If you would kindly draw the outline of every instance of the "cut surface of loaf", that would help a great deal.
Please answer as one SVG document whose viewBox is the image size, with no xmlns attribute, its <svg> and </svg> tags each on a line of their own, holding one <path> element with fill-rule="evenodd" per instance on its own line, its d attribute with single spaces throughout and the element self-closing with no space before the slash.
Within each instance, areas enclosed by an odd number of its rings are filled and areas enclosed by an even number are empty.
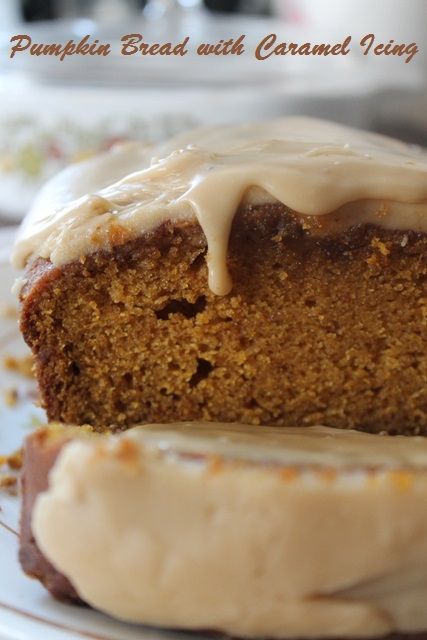
<svg viewBox="0 0 427 640">
<path fill-rule="evenodd" d="M 76 602 L 81 602 L 74 588 L 65 576 L 58 572 L 44 556 L 40 553 L 32 531 L 31 519 L 35 502 L 39 494 L 47 490 L 49 482 L 48 477 L 59 454 L 66 444 L 73 439 L 87 437 L 91 432 L 91 427 L 66 427 L 60 424 L 52 424 L 47 428 L 39 429 L 26 438 L 23 449 L 23 469 L 21 482 L 22 496 L 20 526 L 20 538 L 19 559 L 22 567 L 26 574 L 33 578 L 38 579 L 50 592 L 57 599 Z"/>
<path fill-rule="evenodd" d="M 427 433 L 427 347 L 426 316 L 427 236 L 363 226 L 331 237 L 312 238 L 280 204 L 243 209 L 236 217 L 230 240 L 228 264 L 235 284 L 230 295 L 215 296 L 207 286 L 206 241 L 198 225 L 165 225 L 144 237 L 57 268 L 41 258 L 30 267 L 22 294 L 21 326 L 25 339 L 35 353 L 37 378 L 49 419 L 70 423 L 125 427 L 140 422 L 187 420 L 215 420 L 277 425 L 319 423 L 335 426 L 405 433 Z"/>
<path fill-rule="evenodd" d="M 311 638 L 378 637 L 393 633 L 417 633 L 420 638 L 427 627 L 425 607 L 427 564 L 427 440 L 376 435 L 320 427 L 279 429 L 223 424 L 182 424 L 136 427 L 119 436 L 93 436 L 79 430 L 44 430 L 27 438 L 24 460 L 24 491 L 23 534 L 24 549 L 30 529 L 33 533 L 32 554 L 41 569 L 38 576 L 57 597 L 79 599 L 119 619 L 159 626 L 214 630 L 245 637 L 292 637 Z M 55 450 L 56 461 L 47 459 L 46 452 Z"/>
<path fill-rule="evenodd" d="M 23 335 L 34 352 L 42 400 L 50 420 L 121 429 L 142 421 L 215 420 L 273 425 L 326 423 L 331 426 L 412 434 L 427 433 L 427 291 L 427 153 L 388 138 L 313 119 L 287 118 L 277 121 L 232 127 L 218 127 L 190 132 L 150 151 L 129 145 L 66 171 L 42 191 L 20 232 L 15 249 L 15 264 L 27 267 L 21 293 Z"/>
</svg>

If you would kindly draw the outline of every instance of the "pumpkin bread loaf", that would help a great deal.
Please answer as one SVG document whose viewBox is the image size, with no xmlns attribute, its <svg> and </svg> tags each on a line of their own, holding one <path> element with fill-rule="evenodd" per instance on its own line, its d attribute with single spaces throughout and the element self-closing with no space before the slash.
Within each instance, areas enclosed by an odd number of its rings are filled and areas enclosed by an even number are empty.
<svg viewBox="0 0 427 640">
<path fill-rule="evenodd" d="M 275 122 L 193 131 L 150 151 L 137 145 L 125 146 L 66 171 L 45 188 L 22 227 L 15 248 L 15 264 L 27 267 L 20 289 L 22 333 L 34 354 L 42 401 L 50 420 L 91 425 L 96 429 L 122 429 L 138 423 L 197 420 L 285 426 L 324 424 L 334 427 L 407 434 L 427 434 L 427 154 L 396 141 L 325 122 L 302 118 L 289 118 Z"/>
</svg>

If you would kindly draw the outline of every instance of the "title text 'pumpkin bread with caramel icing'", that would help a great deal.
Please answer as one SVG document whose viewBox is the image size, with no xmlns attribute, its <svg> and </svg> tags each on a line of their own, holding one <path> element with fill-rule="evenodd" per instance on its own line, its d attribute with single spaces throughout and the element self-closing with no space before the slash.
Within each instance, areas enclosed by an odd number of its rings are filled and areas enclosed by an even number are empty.
<svg viewBox="0 0 427 640">
<path fill-rule="evenodd" d="M 314 119 L 289 118 L 265 123 L 195 130 L 151 149 L 131 143 L 66 170 L 44 188 L 20 230 L 14 250 L 14 264 L 27 269 L 20 288 L 22 331 L 35 356 L 37 376 L 48 418 L 64 422 L 124 428 L 137 423 L 200 420 L 272 425 L 315 424 L 408 434 L 427 434 L 427 153 L 381 136 Z"/>
</svg>

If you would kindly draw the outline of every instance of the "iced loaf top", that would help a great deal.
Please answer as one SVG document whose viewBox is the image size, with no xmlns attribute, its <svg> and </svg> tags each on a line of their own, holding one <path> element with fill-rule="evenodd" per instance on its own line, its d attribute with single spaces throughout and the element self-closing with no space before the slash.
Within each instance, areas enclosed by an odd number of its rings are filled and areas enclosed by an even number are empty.
<svg viewBox="0 0 427 640">
<path fill-rule="evenodd" d="M 328 229 L 342 228 L 365 223 L 375 224 L 385 228 L 427 232 L 427 152 L 389 138 L 325 121 L 301 117 L 289 117 L 273 121 L 235 126 L 217 126 L 190 131 L 158 146 L 149 148 L 139 143 L 125 144 L 85 162 L 71 166 L 50 181 L 40 193 L 19 232 L 13 254 L 14 266 L 22 267 L 31 256 L 40 256 L 59 266 L 103 248 L 110 248 L 119 237 L 121 243 L 150 231 L 169 219 L 175 222 L 198 221 L 207 239 L 208 249 L 209 286 L 214 293 L 225 296 L 233 286 L 227 267 L 227 247 L 232 221 L 240 204 L 254 205 L 278 201 L 297 214 L 317 217 L 328 216 Z"/>
</svg>

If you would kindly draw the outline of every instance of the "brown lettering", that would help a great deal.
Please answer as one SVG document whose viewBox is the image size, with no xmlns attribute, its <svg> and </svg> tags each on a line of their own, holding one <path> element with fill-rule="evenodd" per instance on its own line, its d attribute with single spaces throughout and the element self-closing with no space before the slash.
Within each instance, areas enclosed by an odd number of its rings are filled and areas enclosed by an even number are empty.
<svg viewBox="0 0 427 640">
<path fill-rule="evenodd" d="M 213 55 L 239 55 L 243 54 L 245 50 L 244 44 L 245 35 L 243 34 L 235 40 L 231 38 L 227 40 L 220 39 L 216 44 L 204 43 L 200 44 L 197 49 L 197 54 L 202 56 Z"/>
<path fill-rule="evenodd" d="M 372 48 L 372 53 L 376 56 L 380 56 L 384 55 L 389 56 L 397 56 L 401 57 L 407 55 L 405 63 L 409 63 L 420 50 L 415 42 L 408 44 L 403 43 L 398 44 L 391 38 L 387 44 L 383 43 L 375 44 L 375 35 L 371 33 L 363 37 L 359 44 L 364 50 L 363 55 L 368 55 Z"/>
<path fill-rule="evenodd" d="M 187 46 L 190 38 L 187 35 L 182 42 L 175 46 L 174 51 L 174 55 L 178 55 L 182 57 L 186 55 L 187 55 L 188 51 Z"/>
<path fill-rule="evenodd" d="M 409 56 L 407 58 L 404 63 L 409 63 L 413 58 L 419 51 L 419 48 L 415 42 L 414 42 L 407 45 L 405 53 Z"/>
<path fill-rule="evenodd" d="M 350 46 L 352 38 L 351 36 L 347 36 L 342 43 L 334 45 L 331 49 L 330 53 L 333 55 L 341 55 L 345 56 L 349 54 L 350 50 Z"/>
<path fill-rule="evenodd" d="M 365 49 L 364 53 L 363 55 L 367 56 L 372 46 L 375 39 L 375 35 L 371 33 L 363 37 L 361 41 L 360 42 L 360 46 Z"/>
<path fill-rule="evenodd" d="M 122 37 L 121 40 L 122 43 L 121 52 L 122 55 L 132 55 L 138 52 L 139 48 L 137 45 L 143 40 L 143 36 L 140 34 L 129 34 Z"/>
<path fill-rule="evenodd" d="M 17 52 L 26 50 L 30 46 L 32 41 L 30 36 L 24 34 L 22 35 L 15 35 L 10 39 L 10 43 L 17 42 L 11 49 L 9 58 L 13 58 Z"/>
<path fill-rule="evenodd" d="M 88 43 L 90 36 L 86 36 L 76 45 L 75 40 L 69 40 L 66 44 L 56 43 L 51 43 L 47 44 L 41 43 L 33 43 L 29 35 L 19 35 L 11 37 L 10 43 L 17 42 L 11 49 L 10 56 L 12 59 L 16 53 L 22 51 L 29 49 L 30 56 L 53 56 L 58 57 L 61 62 L 68 56 L 75 55 L 109 55 L 111 46 L 107 43 L 101 45 L 96 38 L 92 44 Z"/>
<path fill-rule="evenodd" d="M 287 43 L 283 42 L 277 43 L 277 34 L 269 34 L 260 42 L 255 51 L 255 57 L 259 60 L 264 60 L 274 55 L 297 55 L 304 56 L 315 55 L 319 56 L 338 55 L 347 55 L 350 51 L 349 46 L 351 42 L 351 36 L 348 36 L 343 42 L 334 44 L 324 43 L 313 44 L 310 42 L 299 44 L 293 42 Z"/>
<path fill-rule="evenodd" d="M 264 52 L 267 52 L 273 47 L 277 40 L 277 35 L 273 33 L 265 37 L 258 45 L 255 51 L 255 55 L 256 59 L 260 60 L 264 60 L 270 57 L 274 52 L 274 51 L 264 54 Z"/>
<path fill-rule="evenodd" d="M 90 46 L 88 43 L 88 41 L 90 37 L 91 36 L 87 35 L 82 38 L 82 39 L 77 46 L 77 53 L 80 54 L 85 55 L 89 52 Z"/>
<path fill-rule="evenodd" d="M 297 51 L 298 55 L 322 55 L 324 51 L 325 47 L 329 50 L 329 45 L 327 48 L 326 45 L 320 44 L 322 45 L 315 45 L 312 49 L 311 47 L 311 43 L 304 43 L 304 44 L 299 47 L 298 47 Z"/>
<path fill-rule="evenodd" d="M 171 42 L 161 44 L 159 43 L 150 44 L 143 41 L 143 36 L 140 34 L 129 34 L 121 38 L 122 45 L 121 50 L 122 55 L 132 55 L 139 52 L 142 55 L 163 55 L 167 56 L 172 55 L 176 55 L 183 56 L 187 54 L 186 46 L 189 40 L 188 36 L 181 42 L 174 46 Z"/>
</svg>

